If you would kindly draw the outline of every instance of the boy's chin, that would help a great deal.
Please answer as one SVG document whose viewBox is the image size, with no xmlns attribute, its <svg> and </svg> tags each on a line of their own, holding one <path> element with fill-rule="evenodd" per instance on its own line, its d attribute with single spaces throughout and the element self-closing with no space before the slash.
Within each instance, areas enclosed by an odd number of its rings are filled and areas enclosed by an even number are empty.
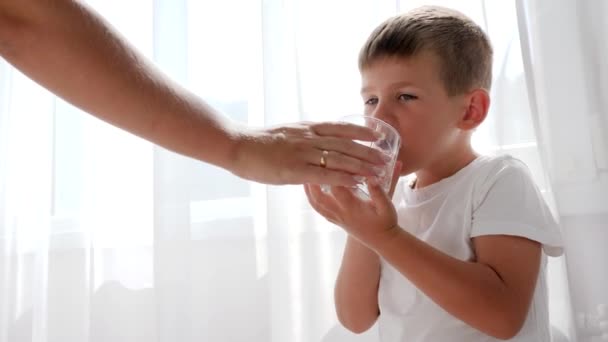
<svg viewBox="0 0 608 342">
<path fill-rule="evenodd" d="M 408 168 L 406 165 L 406 163 L 402 162 L 403 164 L 402 168 L 399 173 L 399 177 L 406 176 L 413 173 L 417 171 L 417 169 L 412 168 Z"/>
</svg>

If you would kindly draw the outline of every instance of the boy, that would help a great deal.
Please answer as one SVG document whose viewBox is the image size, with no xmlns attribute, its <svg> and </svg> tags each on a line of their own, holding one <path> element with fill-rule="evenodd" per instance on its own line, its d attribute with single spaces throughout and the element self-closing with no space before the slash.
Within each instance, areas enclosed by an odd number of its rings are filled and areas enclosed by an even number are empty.
<svg viewBox="0 0 608 342">
<path fill-rule="evenodd" d="M 455 11 L 438 7 L 424 7 L 387 20 L 373 32 L 361 50 L 359 58 L 365 114 L 386 121 L 398 130 L 404 143 L 399 155 L 391 194 L 385 194 L 373 179 L 368 180 L 371 201 L 362 200 L 347 187 L 332 187 L 330 193 L 323 193 L 317 185 L 305 185 L 310 204 L 322 215 L 349 233 L 335 288 L 335 305 L 339 320 L 347 328 L 356 333 L 367 331 L 377 320 L 381 342 L 495 341 L 499 340 L 550 342 L 545 269 L 546 255 L 561 255 L 561 239 L 558 228 L 524 164 L 509 156 L 495 157 L 479 156 L 472 150 L 470 140 L 473 130 L 483 122 L 489 107 L 492 49 L 484 32 L 467 17 Z M 416 173 L 415 182 L 397 182 L 398 176 Z"/>
</svg>

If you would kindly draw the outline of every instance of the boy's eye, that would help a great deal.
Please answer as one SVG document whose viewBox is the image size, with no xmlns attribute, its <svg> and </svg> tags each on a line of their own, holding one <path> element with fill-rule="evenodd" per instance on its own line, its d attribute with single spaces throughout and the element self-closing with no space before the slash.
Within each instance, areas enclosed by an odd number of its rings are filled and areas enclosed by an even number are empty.
<svg viewBox="0 0 608 342">
<path fill-rule="evenodd" d="M 369 98 L 371 99 L 367 99 L 364 103 L 366 105 L 373 105 L 377 104 L 378 99 L 376 98 Z"/>
<path fill-rule="evenodd" d="M 405 101 L 409 101 L 417 99 L 417 96 L 412 95 L 408 94 L 401 94 L 400 96 L 399 94 L 399 99 Z"/>
</svg>

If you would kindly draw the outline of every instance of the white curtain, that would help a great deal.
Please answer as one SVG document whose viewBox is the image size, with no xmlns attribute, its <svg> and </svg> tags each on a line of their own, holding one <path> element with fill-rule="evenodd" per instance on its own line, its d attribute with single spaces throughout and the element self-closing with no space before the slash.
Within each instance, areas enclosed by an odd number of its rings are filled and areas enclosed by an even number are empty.
<svg viewBox="0 0 608 342">
<path fill-rule="evenodd" d="M 376 328 L 356 337 L 338 325 L 333 307 L 333 285 L 346 235 L 312 212 L 299 186 L 269 187 L 240 180 L 225 171 L 163 150 L 80 112 L 32 83 L 4 62 L 0 66 L 0 342 L 167 341 L 377 342 Z M 602 257 L 601 240 L 608 232 L 601 224 L 601 216 L 607 214 L 606 191 L 598 191 L 595 203 L 573 199 L 570 194 L 587 184 L 594 190 L 596 181 L 606 183 L 605 153 L 581 140 L 601 122 L 604 128 L 598 139 L 606 138 L 606 100 L 599 96 L 608 84 L 583 57 L 567 63 L 585 70 L 595 95 L 592 110 L 583 90 L 575 89 L 579 97 L 549 91 L 554 86 L 577 88 L 567 81 L 551 80 L 563 71 L 537 68 L 545 59 L 561 45 L 544 46 L 543 34 L 560 41 L 548 23 L 531 19 L 544 10 L 526 2 L 460 0 L 456 1 L 238 0 L 214 1 L 186 0 L 97 0 L 88 2 L 117 27 L 136 48 L 155 61 L 162 70 L 232 118 L 256 126 L 304 120 L 330 120 L 361 111 L 356 54 L 370 31 L 386 17 L 425 3 L 446 5 L 463 11 L 487 30 L 495 48 L 493 103 L 488 120 L 476 133 L 475 146 L 486 153 L 509 153 L 525 160 L 565 228 L 569 253 L 580 253 L 579 258 L 568 257 L 568 265 L 585 275 L 593 271 L 599 284 L 567 283 L 563 258 L 550 261 L 551 318 L 555 331 L 574 342 L 577 334 L 571 316 L 569 285 L 576 299 L 587 294 L 589 285 L 597 292 L 574 305 L 586 329 L 599 320 L 608 276 L 587 258 L 584 237 L 572 210 L 601 215 L 594 228 L 594 258 Z M 570 137 L 555 128 L 552 113 L 561 113 L 561 127 L 580 126 L 584 115 L 589 130 Z M 608 45 L 595 44 L 586 31 L 595 65 L 599 68 Z M 563 0 L 564 4 L 593 13 L 594 7 Z M 566 10 L 563 19 L 574 26 L 582 25 Z M 568 182 L 573 173 L 581 184 Z M 603 17 L 595 12 L 597 26 Z M 554 25 L 563 23 L 550 15 Z M 594 28 L 591 33 L 604 37 Z M 561 67 L 556 60 L 550 66 Z"/>
<path fill-rule="evenodd" d="M 524 50 L 525 73 L 539 146 L 554 195 L 565 239 L 570 291 L 575 319 L 575 327 L 580 341 L 593 341 L 608 340 L 608 252 L 605 246 L 608 242 L 608 96 L 608 19 L 608 4 L 604 1 L 572 1 L 560 0 L 550 2 L 518 0 L 517 4 L 519 24 Z"/>
</svg>

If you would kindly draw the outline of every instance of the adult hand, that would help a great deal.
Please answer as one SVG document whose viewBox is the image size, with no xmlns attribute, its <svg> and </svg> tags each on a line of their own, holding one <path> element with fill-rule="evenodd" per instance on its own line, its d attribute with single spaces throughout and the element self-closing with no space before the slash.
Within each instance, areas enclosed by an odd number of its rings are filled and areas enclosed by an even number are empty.
<svg viewBox="0 0 608 342">
<path fill-rule="evenodd" d="M 298 184 L 309 183 L 342 186 L 354 186 L 362 176 L 373 176 L 382 170 L 386 160 L 381 152 L 353 141 L 353 140 L 374 141 L 378 139 L 377 133 L 368 128 L 346 123 L 312 123 L 303 122 L 283 126 L 239 133 L 234 166 L 230 168 L 235 174 L 243 178 L 269 184 Z"/>
</svg>

